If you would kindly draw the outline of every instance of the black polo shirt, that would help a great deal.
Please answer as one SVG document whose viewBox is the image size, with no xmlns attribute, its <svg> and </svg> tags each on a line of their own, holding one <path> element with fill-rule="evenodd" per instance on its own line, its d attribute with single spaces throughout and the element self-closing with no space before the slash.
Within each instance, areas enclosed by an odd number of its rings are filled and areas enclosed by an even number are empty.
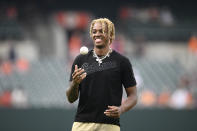
<svg viewBox="0 0 197 131">
<path fill-rule="evenodd" d="M 78 65 L 78 68 L 82 68 L 86 70 L 87 75 L 85 79 L 80 83 L 79 88 L 80 95 L 79 98 L 79 102 L 77 112 L 75 117 L 75 121 L 78 122 L 88 122 L 101 123 L 119 125 L 119 118 L 113 118 L 107 117 L 104 113 L 104 112 L 108 107 L 109 105 L 114 106 L 120 106 L 121 104 L 122 97 L 123 91 L 123 85 L 124 87 L 125 88 L 132 87 L 136 85 L 136 80 L 135 80 L 131 64 L 128 59 L 124 56 L 113 50 L 109 57 L 105 58 L 99 66 L 99 64 L 96 60 L 96 59 L 93 55 L 93 51 L 91 50 L 85 55 L 78 55 L 74 61 L 72 67 L 72 69 L 71 74 L 74 73 L 75 65 Z M 70 74 L 70 81 L 72 81 L 72 74 L 71 76 Z"/>
</svg>

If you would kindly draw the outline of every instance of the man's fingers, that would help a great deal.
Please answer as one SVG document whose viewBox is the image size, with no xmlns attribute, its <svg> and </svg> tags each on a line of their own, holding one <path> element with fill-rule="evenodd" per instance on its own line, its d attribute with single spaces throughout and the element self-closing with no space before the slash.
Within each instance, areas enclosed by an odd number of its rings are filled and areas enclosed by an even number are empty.
<svg viewBox="0 0 197 131">
<path fill-rule="evenodd" d="M 79 66 L 75 65 L 75 69 L 72 75 L 73 76 L 78 72 L 82 69 L 77 67 Z"/>
<path fill-rule="evenodd" d="M 110 109 L 116 108 L 116 106 L 108 106 L 109 110 Z"/>
<path fill-rule="evenodd" d="M 118 107 L 114 106 L 108 106 L 108 109 L 105 111 L 110 112 L 118 112 Z"/>
<path fill-rule="evenodd" d="M 106 113 L 110 113 L 117 114 L 120 112 L 117 110 L 105 110 Z"/>
<path fill-rule="evenodd" d="M 79 80 L 80 82 L 86 77 L 87 73 L 82 73 L 84 74 L 79 75 Z"/>
<path fill-rule="evenodd" d="M 118 112 L 109 112 L 105 111 L 104 114 L 113 114 L 118 115 Z"/>
<path fill-rule="evenodd" d="M 81 76 L 82 81 L 87 75 L 87 73 L 83 73 Z"/>
<path fill-rule="evenodd" d="M 109 117 L 118 118 L 119 117 L 118 113 L 114 113 L 104 112 L 105 115 Z"/>
<path fill-rule="evenodd" d="M 75 70 L 72 75 L 72 78 L 75 82 L 79 83 L 85 78 L 87 74 L 84 69 L 80 68 L 77 67 L 79 66 L 75 65 Z"/>
<path fill-rule="evenodd" d="M 79 69 L 78 68 L 77 64 L 76 66 L 75 64 L 75 70 Z"/>
<path fill-rule="evenodd" d="M 76 68 L 76 71 L 75 69 L 72 75 L 73 76 L 80 71 L 81 71 L 81 68 Z"/>
<path fill-rule="evenodd" d="M 75 70 L 72 75 L 73 77 L 78 74 L 79 74 L 81 70 L 83 73 L 84 69 L 78 68 L 80 69 Z"/>
<path fill-rule="evenodd" d="M 75 78 L 81 75 L 84 71 L 84 69 L 79 68 L 78 71 L 73 74 L 73 78 Z"/>
</svg>

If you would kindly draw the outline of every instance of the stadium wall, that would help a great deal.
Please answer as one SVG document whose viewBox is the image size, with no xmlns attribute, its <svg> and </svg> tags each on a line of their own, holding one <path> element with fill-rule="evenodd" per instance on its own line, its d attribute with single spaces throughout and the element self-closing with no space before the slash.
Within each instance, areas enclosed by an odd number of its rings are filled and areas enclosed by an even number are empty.
<svg viewBox="0 0 197 131">
<path fill-rule="evenodd" d="M 0 131 L 70 131 L 71 129 L 72 123 L 74 119 L 75 110 L 57 109 L 6 109 L 2 108 L 4 109 L 0 109 Z M 154 109 L 135 109 L 122 115 L 121 120 L 121 131 L 196 131 L 197 129 L 196 122 L 197 110 L 186 110 Z"/>
</svg>

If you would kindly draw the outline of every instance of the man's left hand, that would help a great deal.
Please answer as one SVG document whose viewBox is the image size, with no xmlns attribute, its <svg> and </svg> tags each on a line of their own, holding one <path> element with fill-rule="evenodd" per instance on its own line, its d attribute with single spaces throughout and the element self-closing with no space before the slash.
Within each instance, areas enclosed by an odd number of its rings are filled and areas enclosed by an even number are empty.
<svg viewBox="0 0 197 131">
<path fill-rule="evenodd" d="M 105 110 L 104 114 L 109 117 L 115 118 L 119 118 L 122 113 L 121 108 L 122 107 L 114 106 L 108 106 L 108 108 L 109 109 Z"/>
</svg>

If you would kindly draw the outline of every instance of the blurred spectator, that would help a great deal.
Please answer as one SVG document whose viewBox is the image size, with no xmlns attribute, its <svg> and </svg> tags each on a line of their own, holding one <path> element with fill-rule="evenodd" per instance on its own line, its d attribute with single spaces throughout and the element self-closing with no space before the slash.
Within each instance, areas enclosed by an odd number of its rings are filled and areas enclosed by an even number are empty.
<svg viewBox="0 0 197 131">
<path fill-rule="evenodd" d="M 197 55 L 197 35 L 192 35 L 190 39 L 189 40 L 188 44 L 189 48 L 189 50 Z"/>
<path fill-rule="evenodd" d="M 68 30 L 74 30 L 76 29 L 85 30 L 88 24 L 89 20 L 91 16 L 92 15 L 87 12 L 84 12 L 80 11 L 82 12 L 71 11 L 63 12 L 61 11 L 57 13 L 56 19 L 61 26 L 62 26 Z"/>
<path fill-rule="evenodd" d="M 11 91 L 8 89 L 4 90 L 1 94 L 0 92 L 0 108 L 1 106 L 4 107 L 11 107 L 12 106 L 11 97 Z"/>
<path fill-rule="evenodd" d="M 0 66 L 0 72 L 1 72 L 6 75 L 10 75 L 12 73 L 13 69 L 12 64 L 8 61 L 3 61 L 1 65 Z"/>
<path fill-rule="evenodd" d="M 141 106 L 146 107 L 154 107 L 156 103 L 157 99 L 157 98 L 156 94 L 152 91 L 148 89 L 146 90 L 144 90 L 141 94 L 141 96 L 139 100 Z"/>
<path fill-rule="evenodd" d="M 16 88 L 12 91 L 11 96 L 11 100 L 13 107 L 20 108 L 24 108 L 28 107 L 28 100 L 27 95 L 23 88 L 21 87 L 17 88 Z"/>
<path fill-rule="evenodd" d="M 23 58 L 19 59 L 16 61 L 16 66 L 18 71 L 23 72 L 25 72 L 29 70 L 29 61 Z"/>
<path fill-rule="evenodd" d="M 12 63 L 14 64 L 17 58 L 16 54 L 15 47 L 14 43 L 9 43 L 10 48 L 9 49 L 8 54 L 8 58 L 11 62 Z"/>
<path fill-rule="evenodd" d="M 160 92 L 160 93 L 158 97 L 158 106 L 161 107 L 169 107 L 170 95 L 172 94 L 168 91 L 164 91 Z"/>
<path fill-rule="evenodd" d="M 171 107 L 176 109 L 191 108 L 193 105 L 193 97 L 191 91 L 189 89 L 189 81 L 187 77 L 182 77 L 180 80 L 180 82 L 177 89 L 175 90 L 171 96 L 170 101 L 170 105 Z"/>
<path fill-rule="evenodd" d="M 158 21 L 159 15 L 160 17 L 159 11 L 157 7 L 151 7 L 153 8 L 149 8 L 148 12 L 149 10 L 150 20 L 153 21 Z"/>
<path fill-rule="evenodd" d="M 7 17 L 11 19 L 15 19 L 18 15 L 17 10 L 17 8 L 13 6 L 12 7 L 8 7 L 6 11 Z"/>
<path fill-rule="evenodd" d="M 77 29 L 82 29 L 80 30 L 86 29 L 90 18 L 89 17 L 90 14 L 83 12 L 79 12 L 76 19 L 78 20 L 76 20 L 77 22 Z"/>
<path fill-rule="evenodd" d="M 170 26 L 174 24 L 174 19 L 169 9 L 167 8 L 163 8 L 161 11 L 160 15 L 161 23 L 166 26 Z"/>
<path fill-rule="evenodd" d="M 82 41 L 81 40 L 81 34 L 80 36 L 79 32 L 77 32 L 73 33 L 74 34 L 70 37 L 69 44 L 69 49 L 70 61 L 73 61 L 75 57 L 79 54 L 79 52 L 81 45 Z"/>
<path fill-rule="evenodd" d="M 126 7 L 121 7 L 119 11 L 119 16 L 121 20 L 124 20 L 129 18 L 129 16 L 132 17 L 133 11 L 132 13 L 132 8 Z"/>
<path fill-rule="evenodd" d="M 145 48 L 146 50 L 145 45 L 146 40 L 145 37 L 142 35 L 137 35 L 134 40 L 135 44 L 135 48 L 134 53 L 135 57 L 140 58 L 144 56 L 145 54 Z"/>
<path fill-rule="evenodd" d="M 150 20 L 150 16 L 147 10 L 148 9 L 140 9 L 142 10 L 138 10 L 137 15 L 137 19 L 141 22 L 146 23 Z"/>
</svg>

